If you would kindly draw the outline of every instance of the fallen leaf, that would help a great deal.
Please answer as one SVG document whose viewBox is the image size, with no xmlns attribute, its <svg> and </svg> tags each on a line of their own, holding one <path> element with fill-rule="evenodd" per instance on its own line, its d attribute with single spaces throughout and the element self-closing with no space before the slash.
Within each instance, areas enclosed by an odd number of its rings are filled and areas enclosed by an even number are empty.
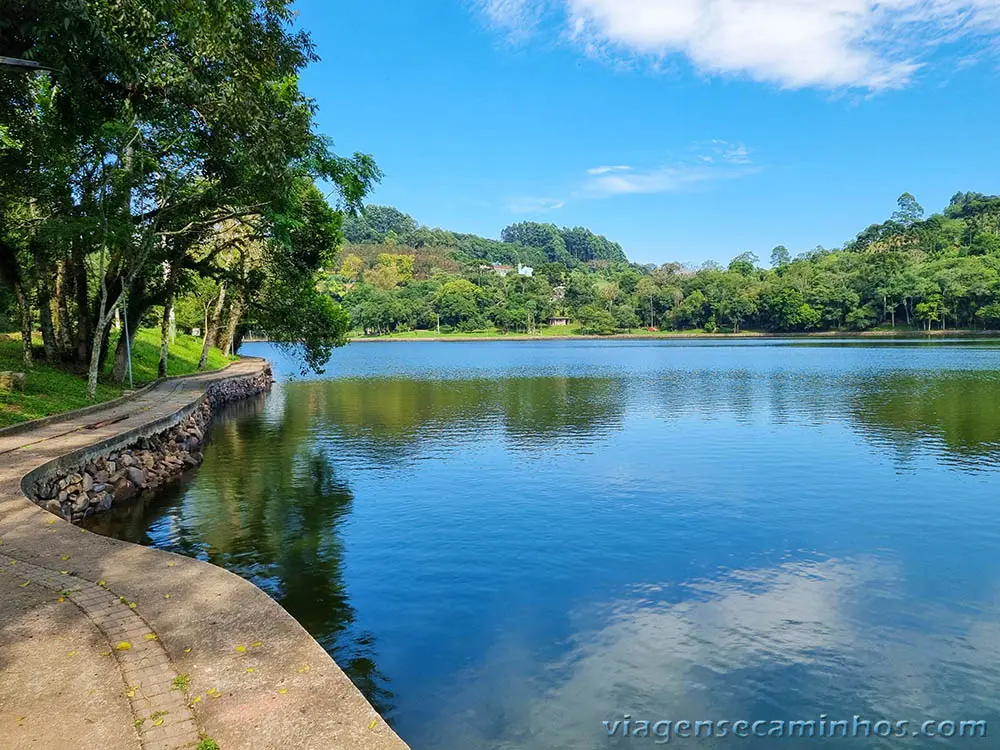
<svg viewBox="0 0 1000 750">
<path fill-rule="evenodd" d="M 106 587 L 106 581 L 102 580 L 97 583 L 97 585 L 100 587 Z"/>
<path fill-rule="evenodd" d="M 131 643 L 127 641 L 123 641 L 118 643 L 116 647 L 117 650 L 130 650 L 132 647 Z"/>
<path fill-rule="evenodd" d="M 202 699 L 200 695 L 195 697 L 191 700 L 191 701 L 189 705 L 193 705 L 201 701 Z"/>
<path fill-rule="evenodd" d="M 285 688 L 281 688 L 283 689 L 278 689 L 278 693 L 283 695 L 287 693 L 289 691 Z"/>
<path fill-rule="evenodd" d="M 304 673 L 309 671 L 310 669 L 309 665 L 305 665 L 301 667 L 298 670 L 299 673 Z"/>
<path fill-rule="evenodd" d="M 254 667 L 248 667 L 246 670 L 247 673 L 252 673 L 255 671 Z"/>
<path fill-rule="evenodd" d="M 370 730 L 374 728 L 376 726 L 377 722 L 377 720 L 373 719 L 369 725 L 368 727 Z"/>
<path fill-rule="evenodd" d="M 63 571 L 60 571 L 61 575 L 68 575 L 69 571 L 65 570 L 61 570 Z"/>
<path fill-rule="evenodd" d="M 68 652 L 68 654 L 67 655 L 71 657 L 75 656 L 79 653 L 75 650 Z"/>
<path fill-rule="evenodd" d="M 157 635 L 153 633 L 149 633 L 144 636 L 145 640 L 149 641 L 153 641 L 158 640 L 158 636 Z"/>
<path fill-rule="evenodd" d="M 263 645 L 261 641 L 258 641 L 251 644 L 252 649 L 253 648 L 261 647 Z"/>
<path fill-rule="evenodd" d="M 136 602 L 130 602 L 129 605 L 128 605 L 130 609 L 135 609 L 137 605 Z"/>
<path fill-rule="evenodd" d="M 126 693 L 127 697 L 132 698 L 134 698 L 137 692 L 138 687 L 131 687 L 127 689 Z"/>
<path fill-rule="evenodd" d="M 57 602 L 59 603 L 63 603 L 65 600 L 65 598 L 61 596 L 57 598 Z"/>
<path fill-rule="evenodd" d="M 238 645 L 234 647 L 236 651 L 242 653 L 246 651 L 246 647 L 242 645 Z"/>
<path fill-rule="evenodd" d="M 64 555 L 59 558 L 63 561 L 66 561 L 70 559 L 70 555 Z"/>
<path fill-rule="evenodd" d="M 158 718 L 152 722 L 153 727 L 154 726 L 161 726 L 163 723 L 163 718 Z"/>
<path fill-rule="evenodd" d="M 164 599 L 169 599 L 171 598 L 171 594 L 167 593 L 165 594 L 164 595 Z"/>
<path fill-rule="evenodd" d="M 25 588 L 30 585 L 31 581 L 29 580 L 21 584 L 19 584 L 20 587 Z"/>
<path fill-rule="evenodd" d="M 105 651 L 100 653 L 100 655 L 105 657 L 108 656 L 109 656 L 113 653 L 110 651 Z"/>
<path fill-rule="evenodd" d="M 184 654 L 189 653 L 192 651 L 192 647 L 188 647 L 184 649 Z"/>
<path fill-rule="evenodd" d="M 176 562 L 171 562 L 167 564 L 167 567 L 174 567 L 176 566 Z"/>
<path fill-rule="evenodd" d="M 46 524 L 50 525 L 54 524 L 56 521 L 55 517 L 51 519 L 47 520 Z"/>
</svg>

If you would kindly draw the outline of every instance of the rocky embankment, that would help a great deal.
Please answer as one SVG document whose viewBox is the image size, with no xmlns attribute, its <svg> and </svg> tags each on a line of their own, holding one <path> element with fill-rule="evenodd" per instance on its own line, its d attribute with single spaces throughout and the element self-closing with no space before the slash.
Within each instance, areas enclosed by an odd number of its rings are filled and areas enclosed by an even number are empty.
<svg viewBox="0 0 1000 750">
<path fill-rule="evenodd" d="M 267 368 L 258 375 L 214 383 L 196 408 L 177 425 L 160 433 L 143 437 L 91 459 L 67 472 L 62 472 L 35 482 L 32 495 L 35 502 L 45 509 L 76 524 L 95 513 L 104 512 L 144 491 L 157 489 L 173 481 L 184 472 L 199 465 L 204 460 L 201 450 L 214 412 L 220 405 L 265 392 L 273 381 L 271 370 Z"/>
</svg>

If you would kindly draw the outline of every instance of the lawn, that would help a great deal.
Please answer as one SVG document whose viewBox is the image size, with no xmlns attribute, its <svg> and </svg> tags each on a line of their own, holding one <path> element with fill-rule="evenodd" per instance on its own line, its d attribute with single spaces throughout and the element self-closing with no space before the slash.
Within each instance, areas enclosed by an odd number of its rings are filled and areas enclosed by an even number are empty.
<svg viewBox="0 0 1000 750">
<path fill-rule="evenodd" d="M 91 403 L 86 396 L 86 373 L 69 367 L 54 367 L 36 359 L 34 367 L 27 371 L 27 381 L 24 393 L 0 393 L 0 427 L 6 426 L 86 406 Z M 158 330 L 144 329 L 139 331 L 133 351 L 133 374 L 136 387 L 155 380 L 159 356 L 160 336 Z M 196 370 L 202 347 L 201 339 L 179 334 L 171 346 L 168 368 L 168 375 L 190 374 Z M 21 340 L 18 334 L 0 335 L 0 370 L 25 371 L 21 357 Z M 96 401 L 103 402 L 122 395 L 124 387 L 110 382 L 111 356 L 98 385 Z M 213 370 L 223 367 L 228 361 L 218 349 L 210 351 L 208 367 Z M 35 341 L 36 355 L 41 356 L 40 341 Z"/>
</svg>

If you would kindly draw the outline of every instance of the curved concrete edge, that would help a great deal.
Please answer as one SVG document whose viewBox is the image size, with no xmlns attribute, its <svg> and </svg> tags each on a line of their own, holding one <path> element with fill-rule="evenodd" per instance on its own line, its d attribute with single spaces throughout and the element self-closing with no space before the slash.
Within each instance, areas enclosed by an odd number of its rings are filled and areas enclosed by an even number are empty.
<svg viewBox="0 0 1000 750">
<path fill-rule="evenodd" d="M 163 383 L 172 381 L 200 377 L 206 373 L 199 373 L 159 378 L 126 395 L 111 400 L 90 405 L 66 412 L 62 412 L 0 428 L 0 438 L 30 432 L 43 426 L 73 420 L 83 416 L 95 413 L 134 401 Z M 218 370 L 212 372 L 223 373 L 240 360 L 234 360 Z M 260 359 L 247 357 L 243 359 Z"/>
<path fill-rule="evenodd" d="M 107 653 L 117 660 L 121 681 L 94 686 L 97 690 L 131 692 L 149 701 L 172 700 L 175 709 L 142 715 L 131 696 L 138 732 L 136 746 L 155 748 L 190 747 L 192 726 L 200 737 L 212 737 L 222 749 L 283 747 L 356 750 L 403 750 L 407 748 L 326 652 L 282 607 L 247 580 L 209 563 L 100 536 L 71 525 L 36 506 L 20 490 L 39 476 L 174 425 L 200 404 L 213 380 L 259 374 L 263 361 L 242 360 L 224 371 L 159 385 L 125 404 L 133 412 L 122 421 L 93 431 L 77 429 L 40 437 L 10 451 L 11 436 L 3 436 L 9 448 L 0 459 L 0 553 L 25 566 L 35 566 L 36 576 L 60 586 L 67 576 L 79 583 L 69 596 L 105 636 Z M 150 686 L 134 685 L 134 681 L 150 674 Z M 74 737 L 75 746 L 89 746 L 85 737 Z M 157 733 L 143 734 L 157 720 Z M 176 708 L 178 696 L 183 695 L 184 709 Z M 118 651 L 122 641 L 134 647 Z M 187 688 L 179 693 L 176 678 Z"/>
</svg>

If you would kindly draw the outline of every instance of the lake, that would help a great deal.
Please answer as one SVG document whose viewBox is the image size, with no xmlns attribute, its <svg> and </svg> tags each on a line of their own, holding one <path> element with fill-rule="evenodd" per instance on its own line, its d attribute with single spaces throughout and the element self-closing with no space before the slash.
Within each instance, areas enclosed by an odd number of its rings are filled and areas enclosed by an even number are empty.
<svg viewBox="0 0 1000 750">
<path fill-rule="evenodd" d="M 610 737 L 603 721 L 832 720 L 907 721 L 988 720 L 992 737 L 1000 731 L 1000 351 L 995 342 L 685 341 L 400 342 L 356 344 L 335 352 L 325 376 L 302 379 L 295 358 L 268 344 L 245 345 L 242 353 L 268 357 L 280 381 L 269 395 L 228 408 L 214 423 L 203 466 L 167 492 L 90 521 L 93 530 L 210 561 L 251 580 L 275 598 L 319 640 L 414 750 L 656 747 L 655 739 Z M 947 747 L 958 740 L 914 738 L 839 739 L 834 747 Z M 671 738 L 670 746 L 774 747 L 776 739 L 729 737 L 710 740 Z M 964 740 L 962 747 L 993 747 L 995 739 Z"/>
</svg>

